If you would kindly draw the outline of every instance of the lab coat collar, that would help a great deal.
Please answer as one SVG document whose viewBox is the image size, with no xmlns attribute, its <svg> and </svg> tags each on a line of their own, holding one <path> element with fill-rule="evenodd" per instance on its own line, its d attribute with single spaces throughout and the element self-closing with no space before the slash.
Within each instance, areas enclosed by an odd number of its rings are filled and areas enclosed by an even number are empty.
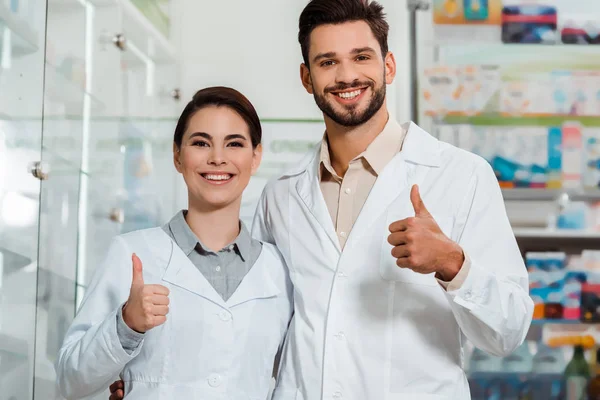
<svg viewBox="0 0 600 400">
<path fill-rule="evenodd" d="M 401 126 L 407 132 L 403 143 L 401 152 L 405 160 L 415 164 L 436 167 L 440 166 L 440 159 L 439 155 L 440 151 L 438 140 L 413 122 L 407 122 Z M 284 176 L 291 177 L 305 172 L 316 173 L 318 175 L 321 147 L 321 141 L 315 147 L 313 151 L 309 152 L 296 166 L 285 173 Z"/>
<path fill-rule="evenodd" d="M 256 261 L 231 297 L 225 302 L 199 270 L 193 264 L 185 254 L 165 232 L 161 230 L 163 246 L 170 246 L 170 255 L 162 279 L 167 282 L 198 295 L 227 310 L 245 302 L 257 299 L 273 297 L 279 294 L 280 290 L 269 275 L 267 268 L 269 263 L 264 248 Z"/>
</svg>

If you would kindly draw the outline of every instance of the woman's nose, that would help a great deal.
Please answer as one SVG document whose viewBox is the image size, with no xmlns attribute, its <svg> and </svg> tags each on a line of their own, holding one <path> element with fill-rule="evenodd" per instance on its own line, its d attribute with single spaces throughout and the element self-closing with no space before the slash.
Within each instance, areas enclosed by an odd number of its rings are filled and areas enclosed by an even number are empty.
<svg viewBox="0 0 600 400">
<path fill-rule="evenodd" d="M 214 149 L 214 147 L 210 154 L 208 161 L 209 164 L 212 165 L 218 166 L 226 164 L 226 160 L 224 156 L 222 151 L 219 149 Z"/>
</svg>

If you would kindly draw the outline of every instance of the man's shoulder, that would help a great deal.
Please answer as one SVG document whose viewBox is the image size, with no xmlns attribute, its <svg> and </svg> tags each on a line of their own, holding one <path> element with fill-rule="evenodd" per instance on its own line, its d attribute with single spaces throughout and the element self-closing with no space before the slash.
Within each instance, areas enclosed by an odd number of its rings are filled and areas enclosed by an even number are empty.
<svg viewBox="0 0 600 400">
<path fill-rule="evenodd" d="M 452 168 L 452 170 L 465 171 L 465 172 L 470 171 L 475 174 L 486 173 L 486 169 L 491 169 L 489 162 L 484 158 L 476 154 L 455 146 L 446 142 L 440 141 L 441 153 L 441 164 L 442 168 Z"/>
</svg>

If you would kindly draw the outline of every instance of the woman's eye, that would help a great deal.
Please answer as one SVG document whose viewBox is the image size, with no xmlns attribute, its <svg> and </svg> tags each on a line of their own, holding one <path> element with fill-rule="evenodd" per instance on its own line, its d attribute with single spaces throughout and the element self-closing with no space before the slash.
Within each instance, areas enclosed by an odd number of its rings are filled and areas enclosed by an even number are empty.
<svg viewBox="0 0 600 400">
<path fill-rule="evenodd" d="M 228 144 L 228 147 L 244 147 L 244 144 L 240 142 L 232 142 Z"/>
<path fill-rule="evenodd" d="M 209 144 L 203 141 L 195 141 L 197 142 L 193 142 L 192 145 L 193 146 L 203 147 L 207 147 L 208 145 Z"/>
</svg>

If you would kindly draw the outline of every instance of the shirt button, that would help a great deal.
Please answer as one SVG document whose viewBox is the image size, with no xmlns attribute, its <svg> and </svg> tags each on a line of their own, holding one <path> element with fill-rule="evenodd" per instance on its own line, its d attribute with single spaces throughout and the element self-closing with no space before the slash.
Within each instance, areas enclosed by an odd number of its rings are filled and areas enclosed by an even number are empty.
<svg viewBox="0 0 600 400">
<path fill-rule="evenodd" d="M 341 341 L 345 339 L 345 335 L 344 332 L 339 332 L 339 333 L 335 335 L 336 339 L 337 339 Z"/>
<path fill-rule="evenodd" d="M 215 268 L 216 272 L 220 272 L 221 271 L 221 267 L 219 266 L 218 266 Z"/>
<path fill-rule="evenodd" d="M 208 378 L 207 380 L 209 385 L 212 387 L 217 387 L 221 385 L 222 381 L 222 379 L 220 375 L 216 374 L 211 374 Z"/>
<path fill-rule="evenodd" d="M 345 278 L 349 276 L 343 272 L 339 272 L 338 275 L 338 277 L 343 278 Z"/>
<path fill-rule="evenodd" d="M 347 188 L 343 191 L 347 194 L 351 194 L 352 190 L 349 188 Z"/>
<path fill-rule="evenodd" d="M 224 311 L 223 311 L 219 313 L 219 317 L 221 320 L 226 322 L 231 320 L 231 316 L 228 312 Z"/>
<path fill-rule="evenodd" d="M 468 289 L 465 293 L 465 296 L 464 296 L 466 300 L 470 300 L 473 296 L 472 297 L 472 292 L 469 290 Z"/>
<path fill-rule="evenodd" d="M 341 233 L 340 231 L 340 236 L 344 238 L 347 236 L 347 233 L 343 231 Z"/>
<path fill-rule="evenodd" d="M 342 397 L 342 393 L 338 391 L 333 394 L 333 398 L 337 399 L 341 399 Z"/>
</svg>

